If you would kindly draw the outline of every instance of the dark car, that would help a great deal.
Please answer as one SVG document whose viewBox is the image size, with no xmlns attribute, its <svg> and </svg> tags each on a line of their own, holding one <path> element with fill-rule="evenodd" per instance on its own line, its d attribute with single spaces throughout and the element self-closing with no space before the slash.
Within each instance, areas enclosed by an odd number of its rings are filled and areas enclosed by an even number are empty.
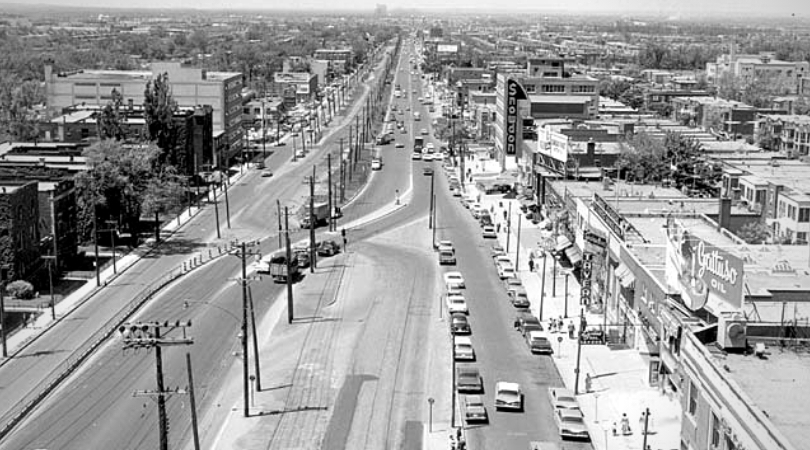
<svg viewBox="0 0 810 450">
<path fill-rule="evenodd" d="M 530 313 L 525 311 L 520 313 L 516 316 L 514 324 L 516 329 L 521 332 L 521 334 L 525 336 L 531 331 L 543 331 L 543 327 L 537 318 Z"/>
<path fill-rule="evenodd" d="M 340 252 L 340 246 L 335 241 L 329 240 L 327 241 L 323 241 L 318 244 L 316 249 L 318 256 L 332 256 Z"/>
<path fill-rule="evenodd" d="M 479 218 L 479 222 L 480 226 L 484 227 L 485 226 L 492 226 L 494 225 L 491 217 L 488 213 L 485 212 L 481 214 Z"/>
<path fill-rule="evenodd" d="M 466 316 L 460 313 L 455 313 L 451 315 L 450 324 L 450 330 L 453 335 L 470 334 L 471 332 L 470 326 Z"/>
<path fill-rule="evenodd" d="M 479 393 L 483 392 L 483 382 L 479 371 L 476 367 L 468 365 L 459 365 L 456 372 L 456 384 L 458 392 L 465 392 Z"/>
</svg>

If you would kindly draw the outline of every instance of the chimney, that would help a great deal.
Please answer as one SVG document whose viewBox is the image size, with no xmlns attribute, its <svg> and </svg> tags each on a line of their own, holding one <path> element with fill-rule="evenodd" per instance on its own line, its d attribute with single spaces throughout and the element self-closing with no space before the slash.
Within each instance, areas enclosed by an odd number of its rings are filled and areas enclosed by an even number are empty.
<svg viewBox="0 0 810 450">
<path fill-rule="evenodd" d="M 725 196 L 720 198 L 719 210 L 718 221 L 718 231 L 725 229 L 729 229 L 730 225 L 731 211 L 731 198 Z"/>
</svg>

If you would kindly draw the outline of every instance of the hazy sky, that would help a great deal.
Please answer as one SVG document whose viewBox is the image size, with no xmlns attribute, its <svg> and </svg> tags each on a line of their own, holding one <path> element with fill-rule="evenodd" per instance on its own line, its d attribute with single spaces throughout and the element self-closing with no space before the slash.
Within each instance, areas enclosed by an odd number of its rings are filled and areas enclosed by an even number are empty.
<svg viewBox="0 0 810 450">
<path fill-rule="evenodd" d="M 506 3 L 502 0 L 351 0 L 336 1 L 332 0 L 130 0 L 40 0 L 35 3 L 70 6 L 121 7 L 235 9 L 300 9 L 372 9 L 376 3 L 388 4 L 389 10 L 400 7 L 411 8 L 422 8 L 483 9 L 507 12 L 511 9 L 560 10 L 590 12 L 642 12 L 692 16 L 706 12 L 719 13 L 728 12 L 732 15 L 739 13 L 756 13 L 772 16 L 782 16 L 789 17 L 793 14 L 804 19 L 810 16 L 810 6 L 807 0 L 603 0 L 510 0 Z M 24 3 L 19 0 L 10 0 L 14 3 Z"/>
</svg>

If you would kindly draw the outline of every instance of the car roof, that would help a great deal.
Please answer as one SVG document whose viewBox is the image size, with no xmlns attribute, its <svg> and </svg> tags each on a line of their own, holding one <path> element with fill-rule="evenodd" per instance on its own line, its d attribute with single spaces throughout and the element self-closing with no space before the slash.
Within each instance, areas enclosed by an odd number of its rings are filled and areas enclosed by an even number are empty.
<svg viewBox="0 0 810 450">
<path fill-rule="evenodd" d="M 468 322 L 467 318 L 464 314 L 460 313 L 452 313 L 450 318 L 454 321 L 467 323 Z"/>
<path fill-rule="evenodd" d="M 455 343 L 457 344 L 461 344 L 472 345 L 471 339 L 467 336 L 456 336 L 455 339 Z"/>
<path fill-rule="evenodd" d="M 472 403 L 483 404 L 483 401 L 482 396 L 478 395 L 467 395 L 466 400 L 468 403 Z"/>
<path fill-rule="evenodd" d="M 580 409 L 573 408 L 558 408 L 557 410 L 558 414 L 562 417 L 571 417 L 584 418 L 584 416 Z"/>
<path fill-rule="evenodd" d="M 462 277 L 462 276 L 461 272 L 455 271 L 445 272 L 445 277 Z"/>
<path fill-rule="evenodd" d="M 518 391 L 520 390 L 520 386 L 518 383 L 502 381 L 500 381 L 496 383 L 496 390 L 501 390 Z"/>
<path fill-rule="evenodd" d="M 457 369 L 458 375 L 461 376 L 461 375 L 480 376 L 480 373 L 477 367 L 471 366 L 459 366 Z"/>
<path fill-rule="evenodd" d="M 548 339 L 548 338 L 544 333 L 540 331 L 535 330 L 529 332 L 529 337 L 533 339 L 535 338 L 539 338 Z"/>
</svg>

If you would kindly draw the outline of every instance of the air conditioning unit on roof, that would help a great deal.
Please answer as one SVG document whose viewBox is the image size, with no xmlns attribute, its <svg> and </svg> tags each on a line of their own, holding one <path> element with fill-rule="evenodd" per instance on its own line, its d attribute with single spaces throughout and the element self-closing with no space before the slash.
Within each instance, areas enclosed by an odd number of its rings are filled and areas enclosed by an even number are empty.
<svg viewBox="0 0 810 450">
<path fill-rule="evenodd" d="M 721 314 L 718 318 L 718 329 L 717 342 L 720 347 L 725 350 L 735 350 L 744 349 L 746 345 L 746 319 L 740 314 L 734 313 Z"/>
</svg>

